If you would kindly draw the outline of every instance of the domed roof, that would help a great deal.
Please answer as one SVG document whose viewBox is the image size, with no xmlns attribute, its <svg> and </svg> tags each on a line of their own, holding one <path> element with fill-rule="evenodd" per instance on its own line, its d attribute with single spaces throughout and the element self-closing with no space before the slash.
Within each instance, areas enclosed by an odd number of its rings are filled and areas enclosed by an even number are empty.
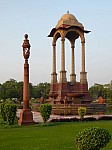
<svg viewBox="0 0 112 150">
<path fill-rule="evenodd" d="M 70 14 L 69 15 L 69 11 L 68 13 L 63 15 L 58 22 L 56 26 L 56 29 L 60 27 L 67 26 L 77 26 L 83 28 L 85 27 L 80 23 L 78 21 L 74 15 Z"/>
</svg>

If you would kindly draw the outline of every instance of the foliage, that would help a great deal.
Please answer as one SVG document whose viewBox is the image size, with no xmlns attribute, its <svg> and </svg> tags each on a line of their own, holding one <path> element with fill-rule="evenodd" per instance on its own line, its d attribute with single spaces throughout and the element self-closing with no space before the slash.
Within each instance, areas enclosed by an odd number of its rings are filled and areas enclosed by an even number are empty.
<svg viewBox="0 0 112 150">
<path fill-rule="evenodd" d="M 40 109 L 39 109 L 44 122 L 45 123 L 50 117 L 52 109 L 52 105 L 51 104 L 45 103 L 46 104 L 41 104 Z"/>
<path fill-rule="evenodd" d="M 85 129 L 77 134 L 75 141 L 79 150 L 100 150 L 100 148 L 106 147 L 107 143 L 109 143 L 110 139 L 111 139 L 111 135 L 109 133 L 106 129 L 96 127 L 92 127 L 92 128 Z"/>
<path fill-rule="evenodd" d="M 9 80 L 2 84 L 0 84 L 0 98 L 3 99 L 8 99 L 11 98 L 9 99 L 16 98 L 20 100 L 24 99 L 23 98 L 23 82 L 17 82 L 16 80 L 12 79 Z"/>
<path fill-rule="evenodd" d="M 1 113 L 4 123 L 6 120 L 6 115 L 4 110 L 5 108 L 5 103 L 2 103 L 1 106 Z"/>
<path fill-rule="evenodd" d="M 112 90 L 110 84 L 103 84 L 105 85 L 95 83 L 93 87 L 92 85 L 89 89 L 90 96 L 92 100 L 96 100 L 101 96 L 104 98 L 102 99 L 106 99 L 111 105 L 112 103 Z"/>
<path fill-rule="evenodd" d="M 38 93 L 38 98 L 39 98 L 43 97 L 44 99 L 48 98 L 49 90 L 50 92 L 50 84 L 46 82 L 44 83 L 39 83 L 37 86 L 38 91 L 37 89 Z"/>
<path fill-rule="evenodd" d="M 86 108 L 84 107 L 79 107 L 78 109 L 78 113 L 80 117 L 81 121 L 83 120 L 86 113 Z"/>
<path fill-rule="evenodd" d="M 16 116 L 17 106 L 13 104 L 12 104 L 5 103 L 1 104 L 1 114 L 4 121 L 5 123 L 5 120 L 8 125 L 13 125 L 14 123 L 15 118 Z"/>
<path fill-rule="evenodd" d="M 0 84 L 0 99 L 4 99 L 2 100 L 9 99 L 16 98 L 21 102 L 23 99 L 23 82 L 17 82 L 16 80 L 12 79 L 9 80 L 2 84 Z M 30 98 L 35 98 L 35 99 L 43 97 L 45 100 L 48 96 L 47 95 L 49 94 L 50 86 L 50 84 L 46 82 L 44 83 L 40 83 L 35 86 L 30 83 L 29 84 Z"/>
</svg>

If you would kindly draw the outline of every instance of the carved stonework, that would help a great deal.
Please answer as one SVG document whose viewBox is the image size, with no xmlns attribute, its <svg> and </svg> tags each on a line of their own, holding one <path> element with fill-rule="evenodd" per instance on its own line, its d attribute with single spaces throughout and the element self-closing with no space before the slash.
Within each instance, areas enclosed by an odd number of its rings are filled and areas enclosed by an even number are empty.
<svg viewBox="0 0 112 150">
<path fill-rule="evenodd" d="M 76 102 L 77 100 L 75 99 L 79 98 L 80 99 L 78 102 L 78 103 L 82 103 L 82 101 L 88 102 L 89 103 L 90 102 L 89 99 L 88 84 L 87 79 L 87 73 L 85 70 L 85 40 L 84 33 L 88 33 L 91 31 L 84 30 L 84 26 L 78 21 L 74 15 L 67 13 L 62 16 L 58 22 L 55 28 L 52 29 L 48 37 L 53 37 L 52 45 L 53 47 L 52 71 L 51 78 L 51 84 L 49 96 L 49 102 L 54 96 L 53 103 L 58 104 L 64 104 L 65 98 L 67 96 L 66 102 L 71 103 L 71 104 Z M 76 80 L 75 65 L 75 45 L 76 41 L 80 36 L 81 41 L 81 45 L 82 51 L 81 56 L 82 54 L 81 65 L 82 65 L 80 73 L 80 82 L 77 82 Z M 66 55 L 65 50 L 65 39 L 68 39 L 71 45 L 71 65 L 70 82 L 67 81 L 66 75 L 66 71 L 65 64 L 66 64 L 65 59 Z M 57 71 L 56 64 L 56 43 L 59 38 L 60 38 L 61 42 L 61 54 L 60 75 L 59 82 L 57 79 L 57 74 L 56 69 Z M 54 95 L 57 95 L 55 98 Z"/>
</svg>

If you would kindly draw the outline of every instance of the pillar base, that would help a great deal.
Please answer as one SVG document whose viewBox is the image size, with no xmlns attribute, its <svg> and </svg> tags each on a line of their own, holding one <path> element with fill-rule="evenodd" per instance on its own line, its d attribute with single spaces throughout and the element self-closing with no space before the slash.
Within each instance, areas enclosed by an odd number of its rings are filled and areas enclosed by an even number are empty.
<svg viewBox="0 0 112 150">
<path fill-rule="evenodd" d="M 57 83 L 57 73 L 52 73 L 51 76 L 51 83 Z"/>
<path fill-rule="evenodd" d="M 33 119 L 33 115 L 30 109 L 22 109 L 21 113 L 20 114 L 20 119 L 18 120 L 18 124 L 19 126 L 24 125 L 28 125 L 35 124 L 34 120 Z"/>
<path fill-rule="evenodd" d="M 71 74 L 70 77 L 70 81 L 71 83 L 75 83 L 76 81 L 76 75 L 75 74 Z"/>
<path fill-rule="evenodd" d="M 86 75 L 87 77 L 87 72 L 80 72 L 80 83 L 85 84 L 87 83 L 87 78 Z"/>
<path fill-rule="evenodd" d="M 66 75 L 66 71 L 60 71 L 60 81 L 58 82 L 63 83 L 67 82 Z"/>
</svg>

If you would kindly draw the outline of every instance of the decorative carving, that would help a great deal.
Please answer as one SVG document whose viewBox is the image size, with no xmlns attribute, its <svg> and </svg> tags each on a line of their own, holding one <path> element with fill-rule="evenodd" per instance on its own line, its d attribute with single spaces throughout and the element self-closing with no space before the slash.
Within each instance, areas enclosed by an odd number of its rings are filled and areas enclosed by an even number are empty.
<svg viewBox="0 0 112 150">
<path fill-rule="evenodd" d="M 33 115 L 29 107 L 29 68 L 28 59 L 30 55 L 30 47 L 31 47 L 29 43 L 28 36 L 29 35 L 25 34 L 24 37 L 25 38 L 22 46 L 23 48 L 23 55 L 25 60 L 24 67 L 24 75 L 23 90 L 23 108 L 20 114 L 20 119 L 18 120 L 18 124 L 21 125 L 25 125 L 34 124 Z"/>
<path fill-rule="evenodd" d="M 26 33 L 24 36 L 25 38 L 22 46 L 23 48 L 23 55 L 25 60 L 27 60 L 29 58 L 30 54 L 30 47 L 31 47 L 29 43 L 28 36 Z"/>
</svg>

